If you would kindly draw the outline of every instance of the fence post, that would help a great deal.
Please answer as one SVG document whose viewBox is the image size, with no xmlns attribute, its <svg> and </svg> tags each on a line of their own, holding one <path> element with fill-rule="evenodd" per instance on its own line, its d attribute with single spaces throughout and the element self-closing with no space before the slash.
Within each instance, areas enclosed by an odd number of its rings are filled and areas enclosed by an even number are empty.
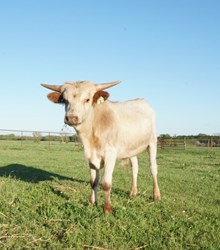
<svg viewBox="0 0 220 250">
<path fill-rule="evenodd" d="M 21 131 L 21 146 L 23 146 L 23 131 Z"/>
<path fill-rule="evenodd" d="M 49 149 L 51 144 L 51 140 L 50 131 L 49 133 Z"/>
<path fill-rule="evenodd" d="M 211 150 L 212 149 L 212 145 L 210 144 L 212 144 L 212 140 L 210 136 L 208 139 L 208 143 L 207 147 L 208 145 L 208 150 Z"/>
<path fill-rule="evenodd" d="M 159 138 L 159 141 L 160 149 L 163 149 L 163 138 Z"/>
</svg>

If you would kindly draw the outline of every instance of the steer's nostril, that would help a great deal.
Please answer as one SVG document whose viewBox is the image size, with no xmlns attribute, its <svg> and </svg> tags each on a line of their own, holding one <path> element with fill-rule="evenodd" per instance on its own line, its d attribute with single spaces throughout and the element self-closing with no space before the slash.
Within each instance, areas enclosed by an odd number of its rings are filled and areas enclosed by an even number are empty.
<svg viewBox="0 0 220 250">
<path fill-rule="evenodd" d="M 74 124 L 78 123 L 79 119 L 78 116 L 74 116 L 72 117 L 73 123 L 76 123 Z"/>
</svg>

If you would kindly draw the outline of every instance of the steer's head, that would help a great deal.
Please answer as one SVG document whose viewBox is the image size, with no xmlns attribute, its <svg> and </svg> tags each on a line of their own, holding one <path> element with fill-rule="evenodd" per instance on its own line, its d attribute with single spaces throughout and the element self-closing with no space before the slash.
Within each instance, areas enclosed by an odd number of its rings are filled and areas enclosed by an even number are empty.
<svg viewBox="0 0 220 250">
<path fill-rule="evenodd" d="M 76 127 L 84 122 L 93 106 L 94 105 L 103 101 L 107 99 L 109 96 L 108 92 L 104 91 L 104 90 L 120 83 L 120 81 L 113 82 L 101 84 L 97 84 L 87 81 L 80 82 L 67 82 L 62 85 L 56 85 L 40 84 L 44 87 L 54 91 L 49 93 L 47 97 L 51 101 L 55 103 L 60 103 L 65 104 L 65 115 L 64 122 L 68 125 Z"/>
</svg>

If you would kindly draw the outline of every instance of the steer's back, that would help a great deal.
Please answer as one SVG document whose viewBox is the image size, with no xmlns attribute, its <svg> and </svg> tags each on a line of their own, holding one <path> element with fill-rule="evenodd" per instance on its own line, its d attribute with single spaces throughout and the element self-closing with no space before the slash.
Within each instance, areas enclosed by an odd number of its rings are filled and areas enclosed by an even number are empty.
<svg viewBox="0 0 220 250">
<path fill-rule="evenodd" d="M 108 145 L 113 146 L 117 149 L 118 157 L 123 158 L 130 157 L 137 154 L 141 152 L 148 146 L 150 142 L 156 140 L 155 131 L 155 117 L 154 113 L 152 109 L 147 102 L 143 99 L 136 99 L 125 102 L 109 102 L 107 101 L 99 106 L 98 109 L 99 118 L 96 124 L 100 124 L 97 127 L 98 130 L 103 130 L 104 135 L 103 139 L 105 144 L 110 144 Z"/>
</svg>

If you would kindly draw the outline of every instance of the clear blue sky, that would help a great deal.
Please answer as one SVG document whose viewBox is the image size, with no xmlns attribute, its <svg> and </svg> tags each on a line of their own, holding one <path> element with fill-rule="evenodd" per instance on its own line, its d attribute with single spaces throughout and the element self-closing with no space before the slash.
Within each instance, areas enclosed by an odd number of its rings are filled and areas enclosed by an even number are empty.
<svg viewBox="0 0 220 250">
<path fill-rule="evenodd" d="M 157 115 L 157 134 L 168 133 L 172 135 L 205 133 L 209 134 L 220 133 L 220 13 L 220 0 L 158 0 L 154 1 L 146 0 L 40 0 L 8 0 L 0 2 L 0 84 L 1 88 L 0 109 L 0 128 L 11 129 L 59 131 L 63 128 L 64 107 L 49 102 L 46 98 L 48 91 L 40 86 L 40 83 L 61 84 L 65 81 L 90 80 L 98 83 L 119 80 L 123 82 L 119 85 L 109 89 L 111 100 L 124 100 L 145 97 L 155 110 Z"/>
</svg>

